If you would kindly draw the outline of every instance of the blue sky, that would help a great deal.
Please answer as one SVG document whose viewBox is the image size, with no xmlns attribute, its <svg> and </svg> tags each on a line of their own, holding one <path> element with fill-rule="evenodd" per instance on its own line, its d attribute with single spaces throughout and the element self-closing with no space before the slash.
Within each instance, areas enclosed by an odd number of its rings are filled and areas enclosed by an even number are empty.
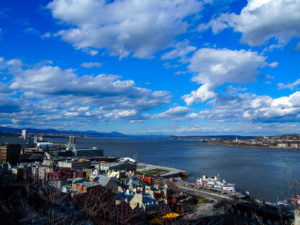
<svg viewBox="0 0 300 225">
<path fill-rule="evenodd" d="M 186 135 L 223 134 L 263 135 L 289 133 L 300 133 L 300 13 L 300 0 L 251 0 L 247 1 L 197 0 L 117 0 L 113 1 L 97 0 L 43 0 L 31 1 L 0 1 L 0 126 L 46 128 L 82 130 L 92 130 L 104 132 L 117 131 L 129 134 L 163 134 Z"/>
</svg>

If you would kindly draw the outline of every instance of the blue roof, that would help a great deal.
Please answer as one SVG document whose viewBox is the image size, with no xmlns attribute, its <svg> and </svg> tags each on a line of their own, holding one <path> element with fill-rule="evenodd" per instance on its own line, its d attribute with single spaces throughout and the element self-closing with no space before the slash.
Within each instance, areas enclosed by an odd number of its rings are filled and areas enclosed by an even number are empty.
<svg viewBox="0 0 300 225">
<path fill-rule="evenodd" d="M 128 194 L 130 195 L 126 194 L 126 192 L 123 192 L 119 193 L 116 197 L 117 199 L 120 198 L 124 200 L 125 200 L 125 199 L 129 201 L 135 196 L 132 194 Z"/>
<path fill-rule="evenodd" d="M 146 207 L 150 207 L 156 205 L 157 205 L 157 203 L 156 199 L 152 198 L 152 196 L 148 194 L 145 193 L 143 196 L 143 200 L 142 198 L 143 203 Z"/>
</svg>

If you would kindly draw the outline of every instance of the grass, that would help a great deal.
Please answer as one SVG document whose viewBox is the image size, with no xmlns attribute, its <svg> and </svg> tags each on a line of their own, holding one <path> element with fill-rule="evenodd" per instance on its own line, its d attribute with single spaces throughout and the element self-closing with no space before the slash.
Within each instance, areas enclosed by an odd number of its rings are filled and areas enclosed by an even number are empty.
<svg viewBox="0 0 300 225">
<path fill-rule="evenodd" d="M 169 172 L 169 171 L 161 169 L 153 169 L 144 171 L 140 172 L 143 174 L 151 175 L 151 176 L 155 175 L 159 175 L 164 173 Z"/>
<path fill-rule="evenodd" d="M 207 202 L 207 199 L 204 197 L 192 194 L 188 193 L 184 193 L 195 198 L 199 201 L 197 202 L 203 202 L 203 203 Z"/>
</svg>

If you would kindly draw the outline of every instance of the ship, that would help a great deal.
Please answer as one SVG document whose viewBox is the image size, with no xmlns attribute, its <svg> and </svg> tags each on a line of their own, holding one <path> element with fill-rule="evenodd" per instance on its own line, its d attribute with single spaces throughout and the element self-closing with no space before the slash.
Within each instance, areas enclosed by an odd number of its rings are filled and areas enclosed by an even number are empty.
<svg viewBox="0 0 300 225">
<path fill-rule="evenodd" d="M 229 183 L 225 181 L 227 180 L 221 179 L 218 177 L 220 176 L 208 177 L 206 175 L 202 175 L 202 177 L 197 179 L 196 182 L 197 185 L 201 187 L 205 187 L 212 188 L 218 190 L 229 192 L 236 192 L 236 185 L 233 183 Z"/>
<path fill-rule="evenodd" d="M 277 202 L 278 206 L 283 207 L 292 208 L 290 209 L 295 209 L 300 207 L 300 195 L 295 196 L 297 197 L 287 199 L 280 201 Z"/>
</svg>

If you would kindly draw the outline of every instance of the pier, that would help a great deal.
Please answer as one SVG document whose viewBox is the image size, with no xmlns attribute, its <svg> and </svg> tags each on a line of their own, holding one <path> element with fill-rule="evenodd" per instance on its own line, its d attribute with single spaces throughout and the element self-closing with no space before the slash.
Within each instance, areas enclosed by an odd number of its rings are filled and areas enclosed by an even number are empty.
<svg viewBox="0 0 300 225">
<path fill-rule="evenodd" d="M 140 172 L 147 174 L 148 171 L 149 175 L 157 175 L 157 176 L 166 178 L 171 177 L 179 177 L 177 176 L 184 177 L 188 177 L 188 172 L 184 170 L 162 166 L 155 165 L 151 164 L 142 163 L 138 163 L 137 166 L 137 171 Z M 156 171 L 158 172 L 156 174 L 152 174 Z M 154 172 L 151 174 L 152 170 Z"/>
</svg>

